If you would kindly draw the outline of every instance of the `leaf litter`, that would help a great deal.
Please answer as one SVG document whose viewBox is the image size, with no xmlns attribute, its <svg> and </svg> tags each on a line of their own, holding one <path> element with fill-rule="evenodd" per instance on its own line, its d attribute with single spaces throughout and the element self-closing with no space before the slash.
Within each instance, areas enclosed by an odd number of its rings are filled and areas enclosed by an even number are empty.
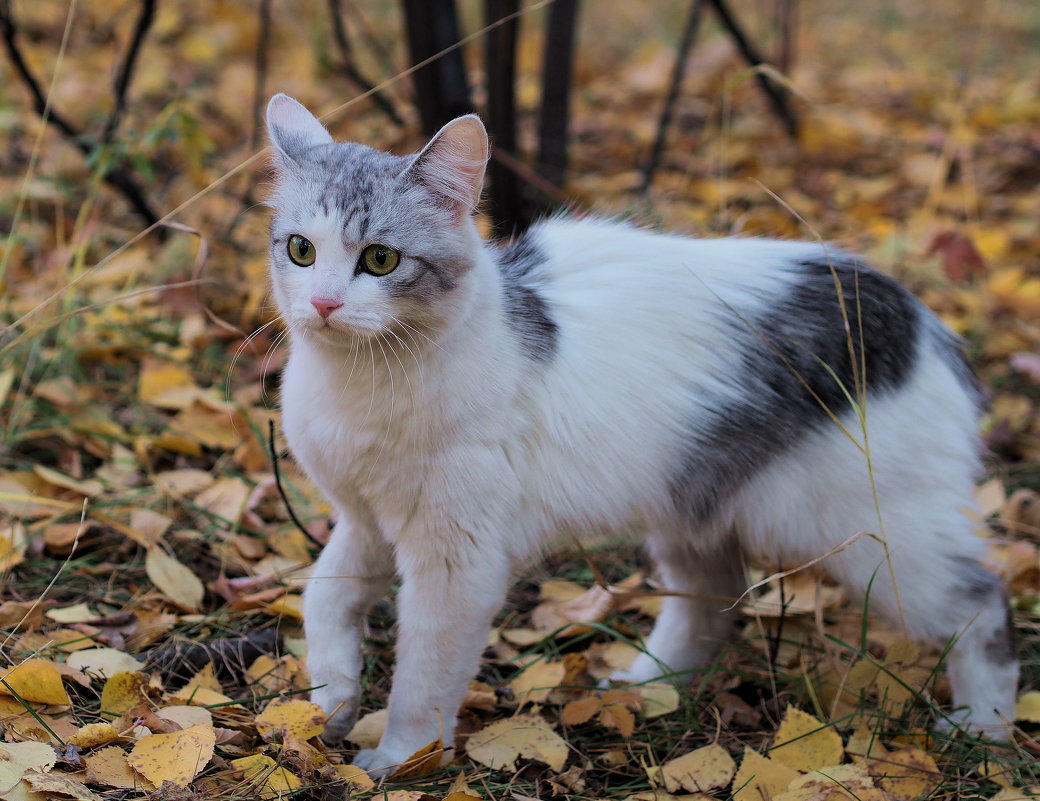
<svg viewBox="0 0 1040 801">
<path fill-rule="evenodd" d="M 0 185 L 11 200 L 22 191 L 25 139 L 41 132 L 44 145 L 17 236 L 0 244 L 5 325 L 84 275 L 65 295 L 73 317 L 48 324 L 0 364 L 0 417 L 6 441 L 0 473 L 0 567 L 4 568 L 0 783 L 5 798 L 93 798 L 120 789 L 174 801 L 178 794 L 340 797 L 342 792 L 459 801 L 510 797 L 807 799 L 1035 796 L 1040 703 L 1030 670 L 1015 712 L 1021 728 L 1013 748 L 991 749 L 927 733 L 931 703 L 949 703 L 938 655 L 868 620 L 825 575 L 801 570 L 742 601 L 743 637 L 691 680 L 630 687 L 602 684 L 633 660 L 664 596 L 632 552 L 566 551 L 550 556 L 559 578 L 527 577 L 497 628 L 463 710 L 458 742 L 432 745 L 416 770 L 380 789 L 349 763 L 353 747 L 324 747 L 300 648 L 301 588 L 316 548 L 294 527 L 274 483 L 265 436 L 284 347 L 271 326 L 248 343 L 202 314 L 195 292 L 160 287 L 192 274 L 194 251 L 180 234 L 144 240 L 98 269 L 89 268 L 140 229 L 115 197 L 83 191 L 88 184 L 14 88 L 2 125 L 13 147 L 0 156 Z M 888 30 L 886 66 L 855 60 L 861 33 L 839 15 L 808 15 L 793 84 L 819 102 L 805 105 L 803 138 L 795 149 L 773 127 L 727 42 L 705 35 L 684 86 L 670 153 L 648 197 L 632 193 L 675 52 L 637 9 L 614 5 L 602 17 L 597 47 L 584 46 L 575 77 L 573 168 L 567 191 L 605 212 L 646 214 L 665 227 L 689 231 L 841 240 L 908 284 L 972 345 L 972 358 L 991 395 L 983 430 L 994 474 L 980 489 L 978 524 L 1020 619 L 1023 652 L 1034 653 L 1040 605 L 1040 328 L 1040 242 L 1035 129 L 1040 120 L 1035 55 L 1022 53 L 1014 31 L 1030 30 L 1017 8 L 966 13 L 962 3 L 942 0 L 930 7 L 927 37 Z M 168 210 L 248 156 L 249 110 L 224 103 L 251 73 L 257 36 L 253 10 L 233 1 L 202 13 L 183 0 L 165 3 L 135 80 L 124 146 L 138 165 L 192 165 L 147 186 Z M 212 192 L 183 213 L 187 222 L 210 235 L 209 284 L 199 294 L 211 310 L 251 332 L 272 319 L 264 303 L 264 220 L 245 213 L 238 192 Z M 127 30 L 101 3 L 88 0 L 78 30 L 99 33 L 73 42 L 54 87 L 56 107 L 85 120 L 107 100 L 105 83 L 89 80 Z M 378 609 L 366 648 L 365 713 L 348 740 L 373 748 L 384 726 L 392 614 Z M 286 44 L 277 25 L 273 48 L 281 88 L 332 107 L 355 89 L 314 70 L 323 56 Z M 401 152 L 419 140 L 361 104 L 336 132 Z M 21 4 L 35 64 L 52 66 L 65 8 Z M 310 530 L 327 532 L 328 505 L 285 458 L 286 496 Z M 536 107 L 539 45 L 529 31 L 519 41 L 525 115 Z M 1007 63 L 960 62 L 965 26 L 999 47 Z M 246 632 L 278 632 L 263 653 L 225 646 Z M 768 186 L 813 224 L 811 232 L 757 188 Z M 375 39 L 394 49 L 397 21 L 377 17 Z M 425 773 L 445 746 L 453 746 L 456 762 L 444 772 Z M 309 31 L 328 25 L 313 9 L 299 11 Z M 716 103 L 725 94 L 729 118 L 719 125 Z M 12 220 L 12 201 L 2 202 L 0 218 Z M 156 290 L 118 299 L 126 288 Z"/>
</svg>

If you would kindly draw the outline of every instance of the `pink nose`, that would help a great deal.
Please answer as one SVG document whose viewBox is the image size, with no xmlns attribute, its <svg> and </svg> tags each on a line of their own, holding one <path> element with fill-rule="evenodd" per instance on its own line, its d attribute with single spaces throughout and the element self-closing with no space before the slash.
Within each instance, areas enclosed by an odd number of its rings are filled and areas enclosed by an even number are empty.
<svg viewBox="0 0 1040 801">
<path fill-rule="evenodd" d="M 342 302 L 332 299 L 331 298 L 312 298 L 311 302 L 322 318 L 327 318 L 336 309 L 342 306 Z"/>
</svg>

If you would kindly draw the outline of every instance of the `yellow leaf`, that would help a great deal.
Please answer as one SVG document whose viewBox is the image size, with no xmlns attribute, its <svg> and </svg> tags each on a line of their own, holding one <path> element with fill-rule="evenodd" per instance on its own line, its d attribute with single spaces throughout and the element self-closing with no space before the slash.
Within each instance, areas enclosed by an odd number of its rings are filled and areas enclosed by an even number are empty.
<svg viewBox="0 0 1040 801">
<path fill-rule="evenodd" d="M 726 750 L 717 744 L 713 744 L 695 750 L 665 763 L 658 768 L 652 768 L 648 770 L 652 782 L 663 783 L 668 792 L 674 793 L 681 789 L 693 792 L 703 792 L 727 786 L 733 778 L 736 768 L 735 762 Z"/>
<path fill-rule="evenodd" d="M 0 570 L 9 570 L 23 561 L 27 539 L 26 530 L 22 523 L 15 521 L 0 529 Z"/>
<path fill-rule="evenodd" d="M 255 754 L 230 761 L 231 765 L 243 774 L 243 778 L 261 799 L 270 799 L 283 798 L 302 787 L 302 782 L 297 776 L 279 765 L 271 757 L 261 754 Z"/>
<path fill-rule="evenodd" d="M 745 747 L 742 761 L 733 781 L 733 801 L 760 801 L 764 798 L 769 798 L 786 789 L 799 775 L 797 771 L 783 764 L 762 755 L 750 748 Z"/>
<path fill-rule="evenodd" d="M 80 650 L 70 655 L 66 660 L 66 664 L 86 673 L 106 678 L 110 677 L 120 672 L 133 672 L 142 670 L 143 664 L 129 654 L 114 648 L 103 647 Z"/>
<path fill-rule="evenodd" d="M 5 670 L 0 683 L 0 693 L 18 697 L 27 701 L 55 705 L 69 705 L 71 702 L 61 680 L 61 674 L 57 666 L 47 660 L 39 659 L 30 659 L 17 666 Z"/>
<path fill-rule="evenodd" d="M 34 791 L 47 795 L 54 794 L 69 796 L 80 801 L 101 801 L 100 797 L 95 794 L 80 782 L 63 773 L 40 773 L 30 772 L 25 775 L 25 779 Z"/>
<path fill-rule="evenodd" d="M 874 784 L 872 779 L 866 772 L 864 766 L 857 764 L 827 766 L 793 780 L 788 790 L 773 797 L 773 801 L 890 801 Z"/>
<path fill-rule="evenodd" d="M 230 705 L 233 699 L 220 692 L 201 686 L 189 684 L 172 695 L 171 700 L 183 701 L 184 703 L 197 706 Z"/>
<path fill-rule="evenodd" d="M 195 498 L 196 505 L 232 525 L 236 524 L 240 518 L 250 493 L 250 488 L 244 481 L 236 477 L 219 479 Z"/>
<path fill-rule="evenodd" d="M 990 801 L 1036 801 L 1040 796 L 1040 785 L 1034 785 L 1024 788 L 1004 788 L 990 798 Z"/>
<path fill-rule="evenodd" d="M 190 611 L 197 611 L 201 604 L 205 591 L 202 583 L 194 573 L 158 546 L 148 549 L 145 566 L 149 578 L 163 594 L 181 608 Z"/>
<path fill-rule="evenodd" d="M 109 743 L 119 739 L 120 734 L 110 722 L 88 724 L 82 727 L 71 737 L 66 740 L 69 744 L 74 745 L 82 749 L 86 749 Z"/>
<path fill-rule="evenodd" d="M 814 717 L 790 705 L 780 725 L 775 733 L 772 746 L 769 753 L 770 757 L 797 770 L 808 771 L 839 763 L 843 752 L 841 737 L 831 728 L 826 726 Z"/>
<path fill-rule="evenodd" d="M 887 749 L 881 742 L 877 734 L 871 731 L 865 720 L 860 720 L 856 729 L 848 738 L 845 745 L 845 752 L 857 762 L 865 758 L 882 757 L 888 753 Z"/>
<path fill-rule="evenodd" d="M 116 674 L 107 680 L 102 690 L 101 705 L 101 711 L 104 716 L 118 717 L 134 707 L 147 702 L 148 698 L 147 688 L 148 684 L 148 678 L 145 674 L 137 672 L 123 672 Z"/>
<path fill-rule="evenodd" d="M 196 725 L 213 726 L 213 716 L 209 710 L 201 707 L 182 705 L 172 705 L 158 708 L 155 713 L 157 716 L 176 723 L 183 729 Z"/>
<path fill-rule="evenodd" d="M 1033 690 L 1022 694 L 1018 699 L 1015 706 L 1015 720 L 1023 720 L 1034 723 L 1040 723 L 1040 691 Z"/>
<path fill-rule="evenodd" d="M 265 738 L 271 734 L 290 735 L 306 740 L 319 735 L 324 731 L 326 717 L 320 706 L 307 701 L 295 698 L 278 698 L 271 701 L 261 713 L 254 719 L 258 733 Z"/>
<path fill-rule="evenodd" d="M 332 765 L 333 769 L 338 774 L 339 778 L 343 779 L 351 790 L 367 790 L 375 788 L 375 782 L 364 769 L 352 764 L 347 765 Z"/>
<path fill-rule="evenodd" d="M 175 470 L 156 473 L 155 480 L 156 486 L 162 489 L 167 493 L 176 497 L 195 495 L 214 483 L 214 478 L 208 471 L 190 468 Z"/>
<path fill-rule="evenodd" d="M 630 737 L 634 731 L 635 719 L 631 711 L 621 704 L 611 703 L 603 706 L 598 719 L 601 725 L 607 728 L 614 728 L 624 737 Z"/>
<path fill-rule="evenodd" d="M 381 709 L 363 716 L 359 719 L 352 730 L 347 734 L 345 739 L 363 749 L 376 748 L 387 726 L 388 709 Z"/>
<path fill-rule="evenodd" d="M 0 793 L 4 793 L 14 787 L 23 777 L 26 771 L 33 770 L 49 771 L 56 761 L 56 755 L 54 749 L 46 743 L 28 741 L 13 743 L 0 743 Z"/>
<path fill-rule="evenodd" d="M 136 508 L 131 511 L 129 528 L 138 536 L 133 537 L 138 543 L 146 547 L 152 546 L 160 540 L 173 521 L 169 517 L 145 508 Z"/>
<path fill-rule="evenodd" d="M 567 725 L 578 725 L 586 722 L 592 718 L 600 709 L 602 705 L 601 699 L 596 696 L 590 696 L 585 698 L 575 700 L 568 703 L 561 711 L 561 721 Z"/>
<path fill-rule="evenodd" d="M 161 786 L 164 781 L 169 781 L 180 787 L 186 787 L 206 766 L 214 754 L 215 734 L 213 728 L 205 725 L 197 725 L 176 732 L 146 735 L 136 743 L 128 759 L 130 765 L 157 786 Z"/>
<path fill-rule="evenodd" d="M 131 790 L 150 791 L 156 789 L 155 785 L 132 768 L 127 761 L 127 754 L 119 746 L 109 746 L 98 751 L 91 755 L 83 757 L 86 767 L 86 782 Z"/>
<path fill-rule="evenodd" d="M 302 596 L 298 594 L 288 593 L 265 607 L 267 611 L 277 616 L 288 617 L 297 620 L 303 620 L 303 615 Z"/>
<path fill-rule="evenodd" d="M 48 610 L 45 614 L 49 619 L 64 623 L 79 623 L 97 618 L 97 613 L 90 608 L 86 603 L 80 603 L 71 606 L 52 609 Z"/>
<path fill-rule="evenodd" d="M 548 723 L 537 714 L 526 714 L 494 722 L 469 737 L 466 748 L 469 757 L 480 764 L 498 769 L 512 770 L 517 758 L 522 757 L 541 761 L 557 772 L 562 770 L 568 754 L 568 745 L 551 728 Z"/>
<path fill-rule="evenodd" d="M 678 690 L 670 683 L 656 682 L 631 687 L 631 690 L 643 699 L 640 709 L 642 715 L 646 718 L 654 718 L 669 714 L 678 708 L 680 700 Z"/>
<path fill-rule="evenodd" d="M 898 799 L 907 801 L 928 796 L 941 784 L 942 776 L 933 758 L 926 752 L 918 748 L 906 748 L 888 754 L 883 759 L 875 760 L 870 763 L 870 771 L 877 779 L 878 784 L 888 793 Z"/>
<path fill-rule="evenodd" d="M 167 409 L 180 410 L 189 407 L 200 393 L 200 389 L 195 383 L 191 372 L 184 366 L 155 358 L 146 358 L 142 366 L 138 384 L 138 399 L 145 403 Z"/>
<path fill-rule="evenodd" d="M 540 703 L 545 701 L 551 691 L 562 683 L 566 673 L 566 668 L 563 662 L 552 662 L 543 660 L 530 665 L 521 673 L 509 682 L 509 686 L 520 706 L 529 702 Z"/>
<path fill-rule="evenodd" d="M 439 768 L 444 752 L 443 742 L 439 739 L 428 744 L 414 753 L 405 760 L 388 779 L 396 781 L 416 778 L 430 774 Z"/>
<path fill-rule="evenodd" d="M 100 481 L 94 479 L 84 480 L 78 480 L 41 465 L 34 465 L 33 472 L 48 484 L 64 489 L 72 491 L 88 497 L 94 497 L 103 493 L 104 488 Z"/>
</svg>

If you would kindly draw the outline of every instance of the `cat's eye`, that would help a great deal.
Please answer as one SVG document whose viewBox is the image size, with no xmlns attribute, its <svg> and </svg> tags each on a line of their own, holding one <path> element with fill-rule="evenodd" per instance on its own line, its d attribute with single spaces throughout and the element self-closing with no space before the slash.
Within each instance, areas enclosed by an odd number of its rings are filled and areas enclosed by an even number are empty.
<svg viewBox="0 0 1040 801">
<path fill-rule="evenodd" d="M 316 250 L 313 244 L 307 239 L 300 235 L 293 235 L 289 238 L 288 245 L 288 253 L 291 260 L 296 264 L 300 266 L 309 266 L 313 264 L 316 258 Z"/>
<path fill-rule="evenodd" d="M 366 271 L 377 276 L 387 275 L 399 265 L 400 255 L 396 250 L 380 244 L 374 244 L 369 246 L 362 252 L 359 266 Z"/>
</svg>

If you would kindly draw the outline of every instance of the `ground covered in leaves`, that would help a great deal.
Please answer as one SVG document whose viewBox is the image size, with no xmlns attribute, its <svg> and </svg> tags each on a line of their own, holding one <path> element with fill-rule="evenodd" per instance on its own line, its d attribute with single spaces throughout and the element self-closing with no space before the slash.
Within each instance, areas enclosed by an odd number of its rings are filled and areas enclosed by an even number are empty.
<svg viewBox="0 0 1040 801">
<path fill-rule="evenodd" d="M 110 84 L 134 25 L 133 7 L 83 0 L 69 5 L 14 3 L 22 52 L 51 102 L 49 111 L 108 143 L 88 157 L 36 115 L 22 79 L 3 61 L 0 82 L 0 284 L 0 567 L 0 799 L 338 798 L 345 793 L 396 799 L 619 798 L 828 799 L 1017 798 L 1040 794 L 1037 624 L 1040 619 L 1040 191 L 1040 8 L 1031 2 L 802 3 L 797 63 L 788 77 L 804 127 L 797 143 L 787 140 L 728 41 L 708 25 L 693 53 L 660 170 L 647 194 L 638 191 L 687 3 L 589 3 L 581 19 L 568 194 L 575 204 L 694 234 L 745 234 L 838 240 L 902 279 L 966 338 L 990 397 L 984 428 L 990 474 L 979 489 L 980 523 L 1014 602 L 1024 676 L 1016 737 L 1008 747 L 927 732 L 949 697 L 938 654 L 866 619 L 824 576 L 801 570 L 746 597 L 743 635 L 677 693 L 670 685 L 596 690 L 598 680 L 633 657 L 660 601 L 637 551 L 627 546 L 555 553 L 520 579 L 489 641 L 483 668 L 463 708 L 455 761 L 438 770 L 422 759 L 379 789 L 349 764 L 352 752 L 377 740 L 392 667 L 393 604 L 378 606 L 367 642 L 365 716 L 342 749 L 320 744 L 321 713 L 307 701 L 300 591 L 316 546 L 293 522 L 275 481 L 269 439 L 277 428 L 277 376 L 286 351 L 266 291 L 263 164 L 251 96 L 257 81 L 258 5 L 240 0 L 162 2 L 128 87 L 129 103 L 104 138 L 113 103 Z M 324 3 L 273 4 L 265 92 L 287 91 L 322 112 L 359 94 L 343 70 Z M 404 80 L 382 90 L 404 120 L 398 125 L 369 100 L 358 100 L 328 120 L 336 135 L 404 153 L 421 143 Z M 405 65 L 398 21 L 391 3 L 344 4 L 360 69 L 375 80 L 391 79 Z M 520 49 L 521 144 L 528 147 L 536 130 L 542 10 L 524 17 Z M 284 495 L 314 540 L 327 536 L 327 506 L 286 459 L 281 460 Z M 151 206 L 177 225 L 150 232 L 101 177 L 110 168 L 134 175 Z M 769 4 L 738 2 L 734 6 L 768 48 L 774 41 Z M 462 3 L 467 32 L 479 27 L 479 3 Z M 480 90 L 479 40 L 464 52 Z"/>
</svg>

